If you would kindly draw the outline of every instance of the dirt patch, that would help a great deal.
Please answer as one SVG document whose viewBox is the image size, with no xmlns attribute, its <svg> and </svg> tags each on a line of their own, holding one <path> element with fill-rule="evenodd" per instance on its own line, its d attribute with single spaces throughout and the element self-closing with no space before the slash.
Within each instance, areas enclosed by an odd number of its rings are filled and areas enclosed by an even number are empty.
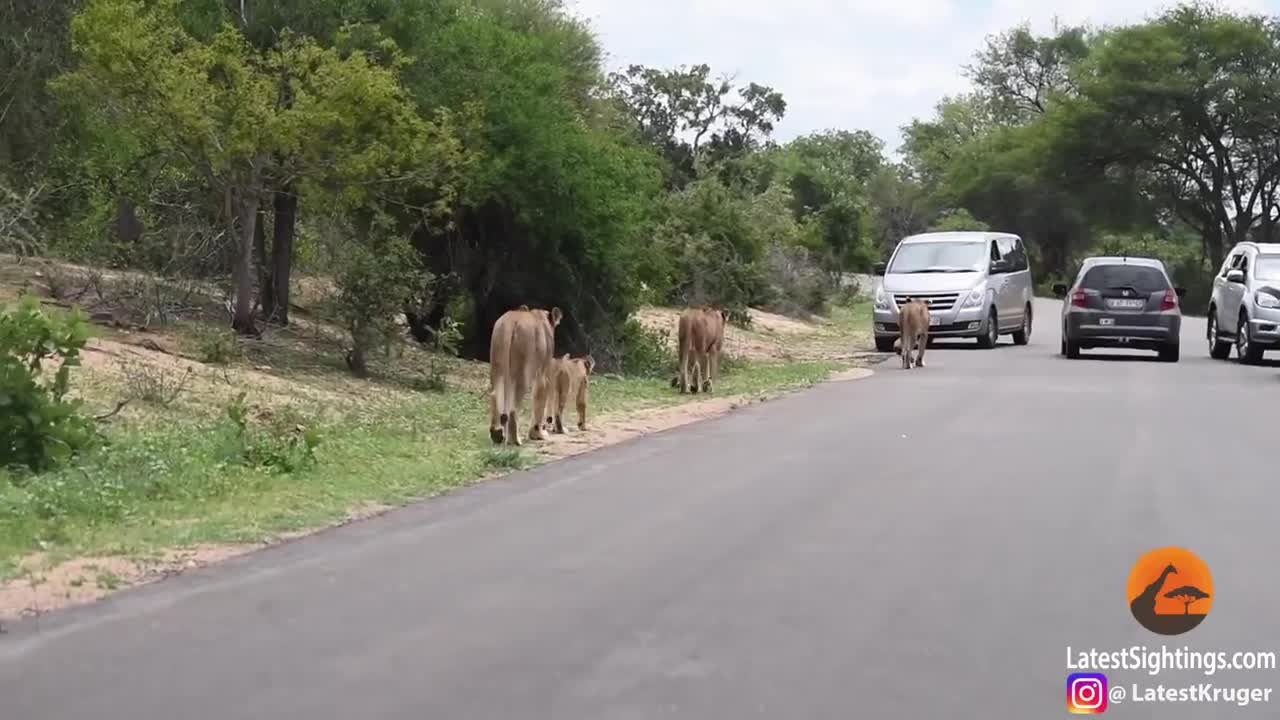
<svg viewBox="0 0 1280 720">
<path fill-rule="evenodd" d="M 257 549 L 259 545 L 202 545 L 168 551 L 157 557 L 146 558 L 102 557 L 79 558 L 50 566 L 45 556 L 38 554 L 30 557 L 21 563 L 23 575 L 0 585 L 0 620 L 11 620 L 43 614 L 51 611 L 96 601 L 117 590 L 156 581 L 172 575 L 229 559 Z"/>
</svg>

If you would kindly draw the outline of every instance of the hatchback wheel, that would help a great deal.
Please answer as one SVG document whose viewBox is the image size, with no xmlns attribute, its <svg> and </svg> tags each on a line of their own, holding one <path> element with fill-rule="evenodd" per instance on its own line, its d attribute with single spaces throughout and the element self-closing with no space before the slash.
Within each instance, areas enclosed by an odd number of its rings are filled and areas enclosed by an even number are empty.
<svg viewBox="0 0 1280 720">
<path fill-rule="evenodd" d="M 1207 322 L 1207 337 L 1209 348 L 1209 353 L 1211 358 L 1221 360 L 1229 357 L 1231 349 L 1231 343 L 1224 341 L 1220 338 L 1219 329 L 1216 319 L 1216 309 L 1211 308 Z"/>
<path fill-rule="evenodd" d="M 1078 343 L 1073 341 L 1068 338 L 1065 327 L 1064 326 L 1062 333 L 1061 348 L 1061 352 L 1063 356 L 1069 359 L 1076 359 L 1080 357 L 1080 348 Z"/>
</svg>

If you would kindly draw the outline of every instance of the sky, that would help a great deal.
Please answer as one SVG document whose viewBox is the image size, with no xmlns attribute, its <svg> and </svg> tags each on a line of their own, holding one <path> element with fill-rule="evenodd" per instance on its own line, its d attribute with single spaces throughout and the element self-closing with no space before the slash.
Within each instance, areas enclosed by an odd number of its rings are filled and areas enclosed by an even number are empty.
<svg viewBox="0 0 1280 720">
<path fill-rule="evenodd" d="M 634 63 L 664 68 L 706 62 L 714 73 L 734 75 L 740 81 L 769 85 L 782 93 L 789 107 L 774 136 L 780 141 L 824 129 L 865 129 L 882 138 L 890 155 L 902 144 L 900 128 L 916 117 L 928 118 L 941 97 L 968 89 L 962 68 L 984 44 L 984 38 L 1026 22 L 1036 31 L 1048 32 L 1056 16 L 1064 24 L 1114 25 L 1140 21 L 1168 7 L 1169 3 L 1150 0 L 1072 0 L 1066 4 L 1036 0 L 694 0 L 567 0 L 576 13 L 590 21 L 609 56 L 610 70 Z M 1280 15 L 1280 0 L 1218 0 L 1219 5 L 1233 10 Z"/>
</svg>

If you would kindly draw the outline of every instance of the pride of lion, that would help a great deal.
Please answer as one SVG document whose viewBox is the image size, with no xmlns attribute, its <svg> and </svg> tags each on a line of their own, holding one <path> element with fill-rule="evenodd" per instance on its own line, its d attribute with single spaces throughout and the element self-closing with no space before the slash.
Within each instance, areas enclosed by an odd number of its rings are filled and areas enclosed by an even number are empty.
<svg viewBox="0 0 1280 720">
<path fill-rule="evenodd" d="M 526 395 L 532 392 L 532 406 L 528 440 L 544 440 L 548 433 L 565 433 L 563 415 L 570 398 L 574 399 L 578 430 L 586 430 L 590 379 L 597 363 L 590 354 L 582 357 L 554 356 L 555 331 L 564 315 L 560 308 L 540 309 L 523 304 L 502 315 L 494 325 L 490 347 L 490 438 L 496 444 L 522 445 L 518 419 Z M 706 306 L 686 309 L 677 322 L 679 373 L 671 384 L 685 392 L 711 392 L 713 382 L 719 380 L 719 363 L 728 311 Z"/>
<path fill-rule="evenodd" d="M 517 419 L 526 394 L 533 393 L 528 439 L 544 440 L 548 433 L 565 434 L 563 415 L 571 396 L 575 403 L 578 430 L 586 430 L 590 378 L 597 364 L 591 354 L 575 358 L 567 354 L 555 358 L 555 330 L 564 315 L 558 306 L 547 310 L 522 305 L 503 314 L 493 328 L 490 350 L 490 437 L 495 444 L 522 445 Z M 717 381 L 729 311 L 716 307 L 703 306 L 684 309 L 677 322 L 678 370 L 670 385 L 684 393 L 710 393 Z M 913 298 L 901 307 L 899 344 L 903 368 L 924 367 L 924 354 L 928 339 L 930 311 L 926 302 Z"/>
</svg>

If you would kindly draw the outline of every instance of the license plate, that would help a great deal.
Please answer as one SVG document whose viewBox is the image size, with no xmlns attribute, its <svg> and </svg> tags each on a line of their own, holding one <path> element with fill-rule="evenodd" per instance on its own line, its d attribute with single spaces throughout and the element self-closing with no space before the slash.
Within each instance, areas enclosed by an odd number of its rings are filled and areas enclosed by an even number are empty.
<svg viewBox="0 0 1280 720">
<path fill-rule="evenodd" d="M 1114 325 L 1114 318 L 1099 318 L 1099 325 Z"/>
<path fill-rule="evenodd" d="M 1147 301 L 1140 299 L 1121 299 L 1117 300 L 1108 300 L 1108 305 L 1115 308 L 1136 309 L 1145 307 Z"/>
<path fill-rule="evenodd" d="M 935 316 L 931 316 L 929 320 L 929 326 L 936 326 L 940 324 L 940 317 Z"/>
</svg>

